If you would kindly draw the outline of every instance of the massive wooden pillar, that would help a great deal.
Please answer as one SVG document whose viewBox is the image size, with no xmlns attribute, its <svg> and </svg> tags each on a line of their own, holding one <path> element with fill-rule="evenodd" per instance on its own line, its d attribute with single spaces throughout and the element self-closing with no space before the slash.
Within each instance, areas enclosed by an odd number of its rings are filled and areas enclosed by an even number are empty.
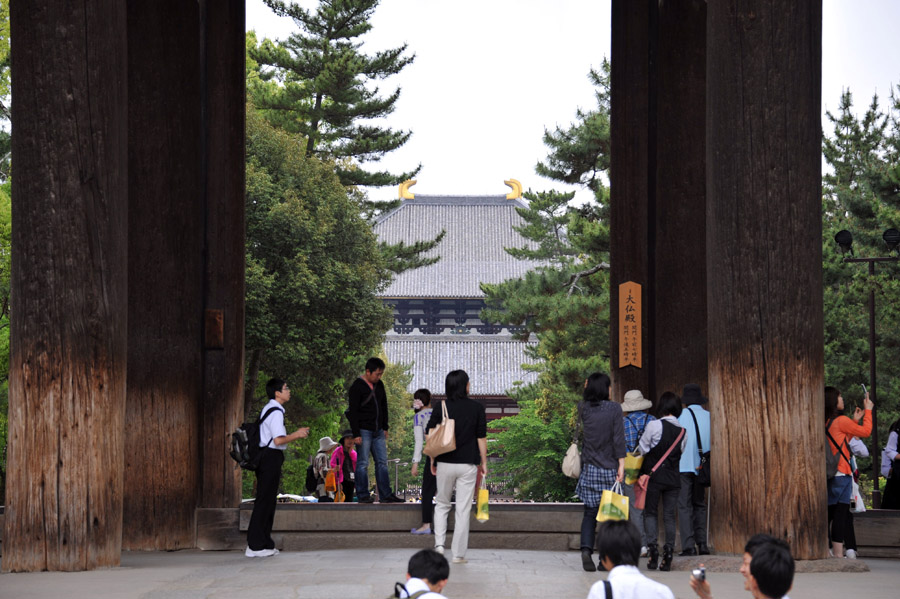
<svg viewBox="0 0 900 599">
<path fill-rule="evenodd" d="M 710 409 L 712 413 L 713 485 L 711 492 L 711 534 L 717 550 L 740 553 L 749 534 L 767 532 L 789 539 L 795 558 L 814 558 L 826 556 L 826 502 L 823 460 L 823 309 L 821 263 L 821 0 L 762 0 L 750 6 L 733 2 L 710 2 L 708 9 L 707 181 L 708 203 L 707 265 L 709 292 Z"/>
<path fill-rule="evenodd" d="M 193 546 L 194 512 L 198 502 L 200 462 L 199 424 L 202 389 L 203 259 L 204 206 L 202 182 L 200 28 L 198 3 L 175 0 L 152 2 L 128 1 L 129 169 L 129 255 L 128 392 L 126 417 L 125 490 L 123 549 L 179 549 Z"/>
<path fill-rule="evenodd" d="M 705 34 L 706 3 L 701 0 L 612 1 L 611 102 L 611 371 L 615 397 L 620 399 L 628 389 L 639 389 L 654 402 L 662 391 L 680 392 L 684 383 L 693 382 L 707 388 L 705 232 Z M 619 284 L 628 281 L 640 283 L 642 304 L 640 330 L 642 351 L 640 368 L 620 361 Z"/>
<path fill-rule="evenodd" d="M 204 335 L 204 388 L 201 423 L 202 486 L 199 507 L 235 507 L 241 502 L 241 471 L 228 454 L 228 433 L 240 424 L 243 412 L 244 289 L 245 115 L 245 35 L 244 0 L 227 0 L 213 3 L 200 14 L 204 15 L 206 81 L 206 113 L 204 138 L 206 146 L 206 255 L 204 298 L 207 325 Z M 203 1 L 201 7 L 211 4 Z"/>
<path fill-rule="evenodd" d="M 630 280 L 642 286 L 642 314 L 646 317 L 650 303 L 650 282 L 648 244 L 650 177 L 649 153 L 650 149 L 650 67 L 649 63 L 651 2 L 642 0 L 612 0 L 611 75 L 611 160 L 610 173 L 611 189 L 610 222 L 611 249 L 610 254 L 610 320 L 611 346 L 610 365 L 613 397 L 621 402 L 627 390 L 638 389 L 650 398 L 651 370 L 654 362 L 651 327 L 646 320 L 639 325 L 643 351 L 641 367 L 619 365 L 619 284 Z"/>
<path fill-rule="evenodd" d="M 12 283 L 8 471 L 2 565 L 6 571 L 78 570 L 119 565 L 121 543 L 127 322 L 127 256 L 126 35 L 124 3 L 114 1 L 90 0 L 76 4 L 60 0 L 11 4 L 13 122 L 12 231 Z"/>
<path fill-rule="evenodd" d="M 707 284 L 705 264 L 706 256 L 705 87 L 706 69 L 706 0 L 666 0 L 659 3 L 658 42 L 655 60 L 656 140 L 655 214 L 653 218 L 653 233 L 650 238 L 654 286 L 654 308 L 655 362 L 654 401 L 664 390 L 680 394 L 685 383 L 696 383 L 707 391 Z"/>
</svg>

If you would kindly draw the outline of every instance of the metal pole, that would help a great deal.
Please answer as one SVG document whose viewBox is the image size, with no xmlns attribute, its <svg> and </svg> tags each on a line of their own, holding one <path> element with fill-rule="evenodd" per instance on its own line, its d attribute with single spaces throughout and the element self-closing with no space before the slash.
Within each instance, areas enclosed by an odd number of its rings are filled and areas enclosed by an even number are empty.
<svg viewBox="0 0 900 599">
<path fill-rule="evenodd" d="M 875 292 L 874 287 L 875 261 L 868 261 L 870 282 L 869 305 L 869 343 L 870 365 L 870 398 L 873 403 L 872 416 L 872 449 L 870 453 L 872 462 L 873 484 L 872 500 L 874 509 L 880 509 L 881 497 L 879 483 L 880 468 L 877 420 L 877 393 L 876 370 L 876 347 L 875 324 Z"/>
</svg>

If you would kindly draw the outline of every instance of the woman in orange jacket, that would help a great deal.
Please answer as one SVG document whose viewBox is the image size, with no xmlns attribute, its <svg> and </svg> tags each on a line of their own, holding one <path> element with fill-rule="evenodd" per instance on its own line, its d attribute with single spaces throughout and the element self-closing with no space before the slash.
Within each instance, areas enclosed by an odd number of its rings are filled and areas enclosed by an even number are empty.
<svg viewBox="0 0 900 599">
<path fill-rule="evenodd" d="M 828 517 L 831 528 L 832 551 L 835 557 L 843 557 L 843 549 L 845 533 L 849 517 L 850 497 L 853 477 L 849 461 L 850 457 L 848 442 L 854 436 L 862 438 L 868 437 L 872 430 L 872 411 L 873 405 L 867 392 L 864 401 L 864 410 L 856 407 L 853 419 L 843 415 L 844 405 L 843 398 L 839 390 L 833 387 L 826 387 L 824 392 L 825 404 L 825 419 L 828 445 L 833 454 L 838 454 L 838 469 L 835 477 L 828 481 Z M 856 422 L 863 418 L 862 425 Z"/>
</svg>

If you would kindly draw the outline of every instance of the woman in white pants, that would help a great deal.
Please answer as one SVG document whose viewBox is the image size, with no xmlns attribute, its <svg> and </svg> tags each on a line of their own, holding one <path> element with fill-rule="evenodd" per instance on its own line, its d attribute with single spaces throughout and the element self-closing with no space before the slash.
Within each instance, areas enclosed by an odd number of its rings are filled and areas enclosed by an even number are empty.
<svg viewBox="0 0 900 599">
<path fill-rule="evenodd" d="M 446 405 L 449 418 L 455 421 L 456 450 L 439 455 L 432 461 L 432 469 L 437 481 L 437 492 L 435 496 L 434 524 L 435 550 L 443 554 L 444 550 L 452 493 L 456 490 L 456 506 L 455 525 L 452 545 L 453 563 L 466 563 L 465 555 L 467 550 L 470 519 L 473 498 L 478 472 L 486 476 L 487 457 L 486 452 L 486 418 L 484 406 L 478 402 L 469 398 L 469 377 L 464 370 L 454 370 L 446 376 Z M 443 410 L 435 405 L 426 430 L 430 430 L 443 420 Z"/>
</svg>

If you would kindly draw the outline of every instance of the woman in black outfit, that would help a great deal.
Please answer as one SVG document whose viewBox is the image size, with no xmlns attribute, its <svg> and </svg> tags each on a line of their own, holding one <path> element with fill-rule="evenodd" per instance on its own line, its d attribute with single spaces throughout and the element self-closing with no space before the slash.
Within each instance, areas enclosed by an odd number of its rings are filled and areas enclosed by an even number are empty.
<svg viewBox="0 0 900 599">
<path fill-rule="evenodd" d="M 671 392 L 664 392 L 660 398 L 657 415 L 659 419 L 648 423 L 638 445 L 638 451 L 645 456 L 640 473 L 650 475 L 643 514 L 645 531 L 648 541 L 649 558 L 647 567 L 652 570 L 658 567 L 662 571 L 669 571 L 672 563 L 676 531 L 676 517 L 677 503 L 680 486 L 680 458 L 686 442 L 686 436 L 678 420 L 682 410 L 681 402 L 678 396 Z M 663 561 L 659 565 L 658 534 L 658 508 L 661 497 L 663 502 L 665 535 L 665 544 L 663 548 Z M 651 472 L 665 455 L 665 459 L 655 471 Z"/>
</svg>

